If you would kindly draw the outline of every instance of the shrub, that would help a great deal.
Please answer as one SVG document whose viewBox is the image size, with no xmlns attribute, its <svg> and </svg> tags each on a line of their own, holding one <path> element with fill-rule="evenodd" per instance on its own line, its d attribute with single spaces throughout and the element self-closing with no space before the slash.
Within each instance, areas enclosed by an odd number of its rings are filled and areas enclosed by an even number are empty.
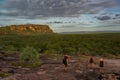
<svg viewBox="0 0 120 80">
<path fill-rule="evenodd" d="M 8 75 L 10 74 L 5 73 L 1 73 L 0 71 L 0 77 L 3 78 L 10 76 Z"/>
<path fill-rule="evenodd" d="M 21 66 L 30 67 L 35 67 L 39 65 L 40 65 L 40 62 L 41 64 L 39 57 L 39 53 L 36 51 L 37 50 L 31 47 L 28 46 L 24 48 L 19 57 L 20 62 Z"/>
</svg>

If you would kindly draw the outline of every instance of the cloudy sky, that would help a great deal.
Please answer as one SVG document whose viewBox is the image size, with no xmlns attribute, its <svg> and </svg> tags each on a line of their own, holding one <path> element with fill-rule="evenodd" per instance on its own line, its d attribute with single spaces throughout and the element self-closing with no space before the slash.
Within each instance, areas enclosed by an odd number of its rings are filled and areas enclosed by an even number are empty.
<svg viewBox="0 0 120 80">
<path fill-rule="evenodd" d="M 0 26 L 15 24 L 26 24 L 30 23 L 35 24 L 48 24 L 54 31 L 55 32 L 63 32 L 82 31 L 120 31 L 120 0 L 0 0 Z"/>
</svg>

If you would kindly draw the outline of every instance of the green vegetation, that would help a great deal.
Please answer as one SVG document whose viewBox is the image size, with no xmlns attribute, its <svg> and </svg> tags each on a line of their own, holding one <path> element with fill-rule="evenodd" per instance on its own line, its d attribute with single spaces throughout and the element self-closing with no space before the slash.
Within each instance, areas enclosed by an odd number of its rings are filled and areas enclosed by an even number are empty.
<svg viewBox="0 0 120 80">
<path fill-rule="evenodd" d="M 3 78 L 8 77 L 10 75 L 6 73 L 0 73 L 0 77 Z"/>
<path fill-rule="evenodd" d="M 30 67 L 28 66 L 32 67 L 36 67 L 40 65 L 41 63 L 39 57 L 39 53 L 33 48 L 28 46 L 24 48 L 19 57 L 20 61 L 20 64 L 23 66 L 25 66 Z"/>
<path fill-rule="evenodd" d="M 97 33 L 93 34 L 41 34 L 23 35 L 11 35 L 7 34 L 5 35 L 0 35 L 0 45 L 5 51 L 8 50 L 8 51 L 11 50 L 21 51 L 24 46 L 30 46 L 36 49 L 39 53 L 56 54 L 63 54 L 67 53 L 71 55 L 77 55 L 81 54 L 90 55 L 99 55 L 103 56 L 120 55 L 120 33 L 102 33 L 98 34 Z"/>
</svg>

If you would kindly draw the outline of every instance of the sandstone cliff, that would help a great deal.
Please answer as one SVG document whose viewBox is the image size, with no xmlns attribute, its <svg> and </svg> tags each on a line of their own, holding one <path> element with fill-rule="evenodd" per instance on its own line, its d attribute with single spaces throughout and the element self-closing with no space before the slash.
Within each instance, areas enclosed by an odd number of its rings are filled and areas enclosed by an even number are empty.
<svg viewBox="0 0 120 80">
<path fill-rule="evenodd" d="M 33 24 L 25 24 L 23 25 L 12 25 L 8 26 L 0 27 L 0 34 L 5 34 L 18 33 L 31 33 L 29 32 L 38 33 L 53 33 L 52 29 L 49 29 L 51 28 L 47 25 L 43 25 Z"/>
</svg>

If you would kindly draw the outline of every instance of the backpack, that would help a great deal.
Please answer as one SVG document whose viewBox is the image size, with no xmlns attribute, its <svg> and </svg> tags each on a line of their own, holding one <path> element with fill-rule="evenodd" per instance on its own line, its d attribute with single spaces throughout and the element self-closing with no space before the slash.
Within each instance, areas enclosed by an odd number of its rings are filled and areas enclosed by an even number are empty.
<svg viewBox="0 0 120 80">
<path fill-rule="evenodd" d="M 65 64 L 66 63 L 66 59 L 64 57 L 63 59 L 63 64 Z"/>
</svg>

